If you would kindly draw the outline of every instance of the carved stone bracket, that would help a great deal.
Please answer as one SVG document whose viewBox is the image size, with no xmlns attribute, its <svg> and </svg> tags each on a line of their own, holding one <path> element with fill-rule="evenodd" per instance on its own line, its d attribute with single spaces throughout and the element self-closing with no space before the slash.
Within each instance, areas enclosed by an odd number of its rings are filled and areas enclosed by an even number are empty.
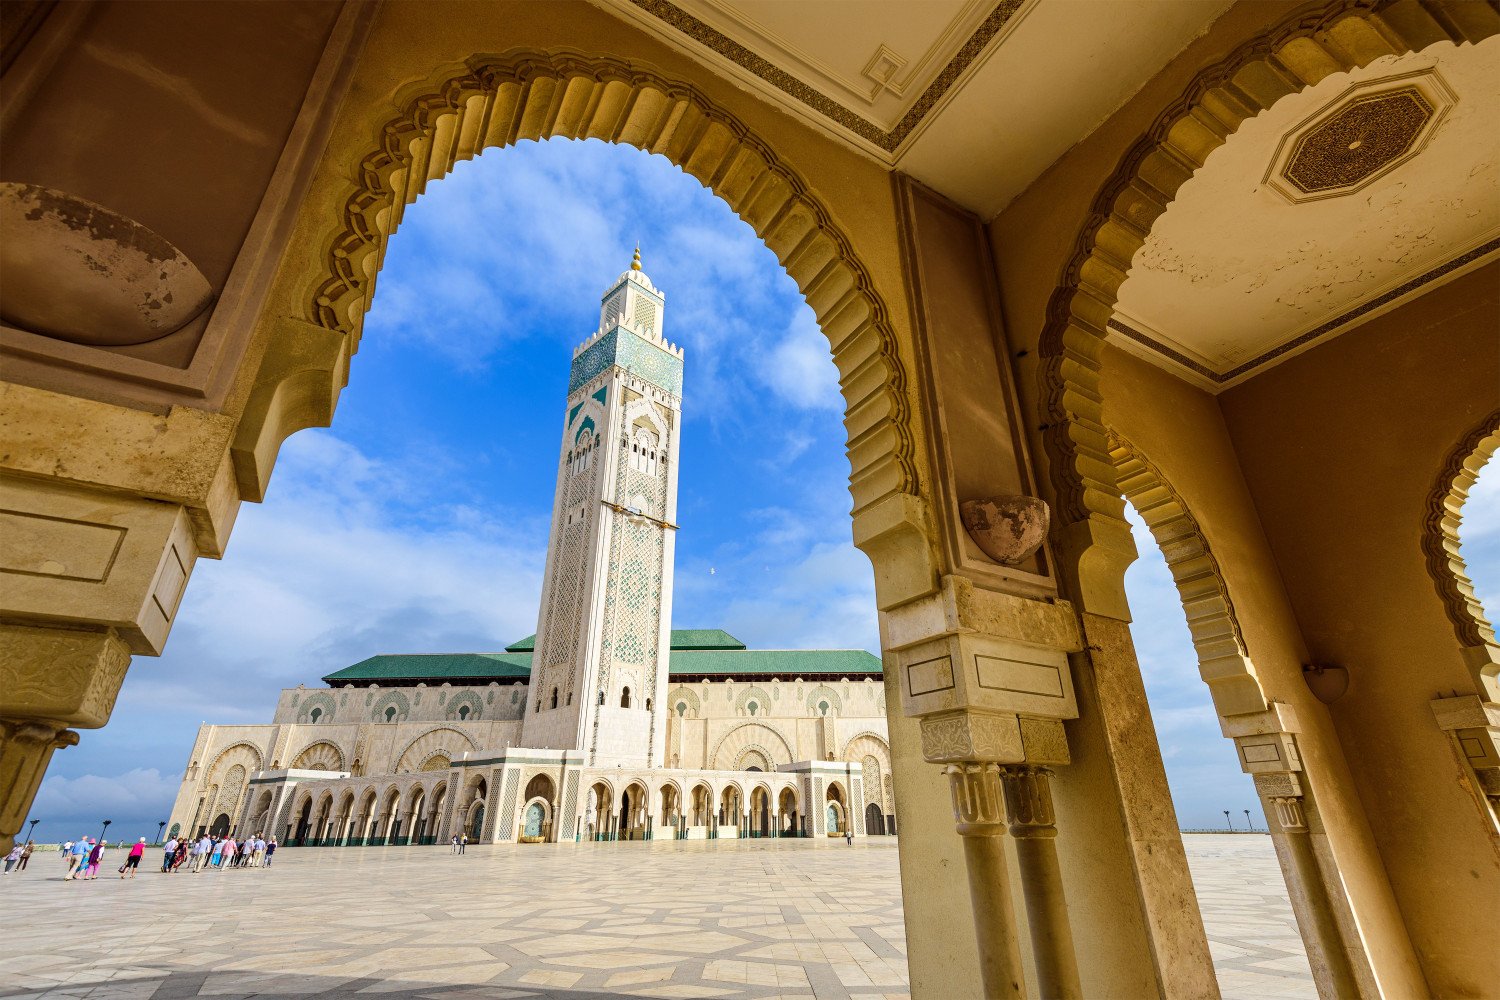
<svg viewBox="0 0 1500 1000">
<path fill-rule="evenodd" d="M 1500 824 L 1500 704 L 1482 699 L 1476 695 L 1434 699 L 1430 704 L 1439 727 L 1450 734 L 1463 761 L 1471 770 L 1479 793 L 1488 802 L 1493 814 L 1492 821 Z"/>
<path fill-rule="evenodd" d="M 63 724 L 44 720 L 20 719 L 0 719 L 0 852 L 9 852 L 26 816 L 53 753 L 56 749 L 76 745 L 79 739 L 78 734 L 68 729 Z"/>
</svg>

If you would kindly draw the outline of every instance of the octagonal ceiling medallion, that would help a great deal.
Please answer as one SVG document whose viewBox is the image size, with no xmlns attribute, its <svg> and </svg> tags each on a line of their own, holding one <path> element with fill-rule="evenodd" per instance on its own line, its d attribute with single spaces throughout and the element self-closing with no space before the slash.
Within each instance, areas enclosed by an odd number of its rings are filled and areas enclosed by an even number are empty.
<svg viewBox="0 0 1500 1000">
<path fill-rule="evenodd" d="M 1355 193 L 1417 155 L 1426 145 L 1457 98 L 1433 68 L 1354 85 L 1282 137 L 1263 182 L 1293 203 L 1340 196 Z"/>
</svg>

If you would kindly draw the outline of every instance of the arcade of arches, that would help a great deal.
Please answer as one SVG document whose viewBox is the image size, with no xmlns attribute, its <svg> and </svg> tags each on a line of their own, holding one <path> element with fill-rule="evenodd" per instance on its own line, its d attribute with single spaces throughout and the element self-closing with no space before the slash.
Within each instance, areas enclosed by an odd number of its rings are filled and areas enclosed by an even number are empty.
<svg viewBox="0 0 1500 1000">
<path fill-rule="evenodd" d="M 1216 997 L 1218 991 L 1131 642 L 1122 575 L 1135 553 L 1122 513 L 1127 494 L 1167 553 L 1195 639 L 1208 701 L 1258 790 L 1321 995 L 1480 997 L 1500 982 L 1500 650 L 1467 577 L 1459 544 L 1466 491 L 1500 439 L 1500 150 L 1500 7 L 1489 0 L 1194 0 L 1148 5 L 1035 1 L 799 5 L 785 18 L 730 0 L 180 4 L 29 1 L 8 5 L 0 58 L 0 205 L 6 234 L 1 295 L 0 837 L 16 835 L 53 753 L 106 723 L 131 658 L 160 654 L 198 557 L 222 558 L 240 503 L 262 500 L 283 439 L 329 421 L 348 377 L 386 241 L 425 186 L 482 149 L 552 135 L 629 143 L 669 158 L 722 197 L 780 258 L 826 333 L 845 402 L 853 535 L 875 570 L 913 996 Z M 300 791 L 286 811 L 307 836 L 430 837 L 436 820 L 485 828 L 492 781 L 441 784 L 427 747 L 399 782 Z M 598 787 L 594 810 L 628 836 L 654 815 L 748 814 L 768 829 L 812 805 L 771 771 L 763 784 Z M 215 760 L 214 796 L 258 806 L 256 747 Z M 551 837 L 548 789 L 516 774 L 522 830 Z M 816 812 L 848 823 L 851 799 L 832 796 Z"/>
</svg>

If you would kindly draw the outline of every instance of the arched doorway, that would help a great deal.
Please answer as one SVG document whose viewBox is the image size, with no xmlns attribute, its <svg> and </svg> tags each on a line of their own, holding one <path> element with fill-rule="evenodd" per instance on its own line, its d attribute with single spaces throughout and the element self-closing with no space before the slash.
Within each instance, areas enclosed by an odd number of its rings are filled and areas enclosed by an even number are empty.
<svg viewBox="0 0 1500 1000">
<path fill-rule="evenodd" d="M 213 822 L 210 827 L 210 834 L 219 837 L 224 837 L 228 835 L 230 828 L 230 819 L 227 813 L 221 813 Z M 310 802 L 308 806 L 310 809 Z"/>
<path fill-rule="evenodd" d="M 824 816 L 828 837 L 844 836 L 848 826 L 848 816 L 846 798 L 841 785 L 837 782 L 829 783 L 824 804 Z"/>
<path fill-rule="evenodd" d="M 867 835 L 886 835 L 885 819 L 880 806 L 871 802 L 865 809 L 865 831 Z"/>
<path fill-rule="evenodd" d="M 798 813 L 797 795 L 792 787 L 784 787 L 778 797 L 778 836 L 804 836 L 803 825 Z"/>
</svg>

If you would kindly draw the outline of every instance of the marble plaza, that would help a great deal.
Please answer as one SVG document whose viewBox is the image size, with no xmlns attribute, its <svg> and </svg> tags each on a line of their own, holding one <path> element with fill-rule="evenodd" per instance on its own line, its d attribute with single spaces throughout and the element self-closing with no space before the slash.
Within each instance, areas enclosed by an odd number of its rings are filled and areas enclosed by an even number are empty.
<svg viewBox="0 0 1500 1000">
<path fill-rule="evenodd" d="M 463 1000 L 485 998 L 665 997 L 906 999 L 905 941 L 896 852 L 890 839 L 871 839 L 850 847 L 806 841 L 483 846 L 457 858 L 442 847 L 284 850 L 271 869 L 165 877 L 149 871 L 133 882 L 62 883 L 62 866 L 44 855 L 25 873 L 4 878 L 7 944 L 0 956 L 0 997 L 140 998 L 355 995 Z M 1196 836 L 1185 838 L 1223 993 L 1226 998 L 1312 998 L 1316 994 L 1268 837 Z"/>
</svg>

